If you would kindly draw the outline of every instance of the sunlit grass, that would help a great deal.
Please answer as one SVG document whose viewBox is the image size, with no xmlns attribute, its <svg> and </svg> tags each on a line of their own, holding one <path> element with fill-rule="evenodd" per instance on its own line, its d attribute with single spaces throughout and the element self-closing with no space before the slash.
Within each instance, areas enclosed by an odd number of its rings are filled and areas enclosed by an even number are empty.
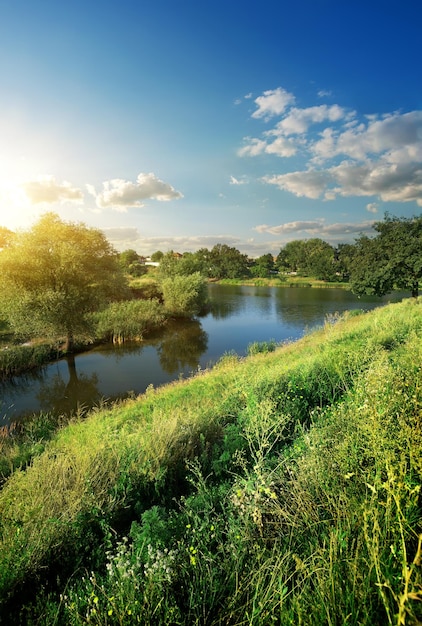
<svg viewBox="0 0 422 626">
<path fill-rule="evenodd" d="M 15 470 L 0 491 L 0 605 L 12 623 L 85 624 L 310 624 L 401 625 L 422 621 L 421 529 L 422 423 L 422 314 L 420 301 L 409 301 L 327 322 L 324 327 L 299 341 L 242 359 L 227 354 L 213 370 L 144 394 L 108 410 L 98 409 L 85 419 L 76 418 L 41 447 L 25 471 Z"/>
</svg>

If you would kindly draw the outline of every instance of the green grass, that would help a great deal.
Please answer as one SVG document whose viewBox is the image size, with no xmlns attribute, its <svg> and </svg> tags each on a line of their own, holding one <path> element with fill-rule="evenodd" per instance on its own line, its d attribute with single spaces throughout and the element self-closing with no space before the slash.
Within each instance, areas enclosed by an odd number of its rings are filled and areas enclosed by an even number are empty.
<svg viewBox="0 0 422 626">
<path fill-rule="evenodd" d="M 352 625 L 415 624 L 422 621 L 421 524 L 422 428 L 422 301 L 409 300 L 360 315 L 347 315 L 296 342 L 271 351 L 258 349 L 244 360 L 228 354 L 212 370 L 159 389 L 150 388 L 143 396 L 75 420 L 49 437 L 24 469 L 14 469 L 0 492 L 0 612 L 9 624 L 233 624 Z"/>
<path fill-rule="evenodd" d="M 247 278 L 221 279 L 213 282 L 224 285 L 264 286 L 271 287 L 303 287 L 326 288 L 339 288 L 350 289 L 349 283 L 341 282 L 332 282 L 320 280 L 309 277 L 300 277 L 280 274 L 269 278 L 263 278 L 253 277 Z"/>
</svg>

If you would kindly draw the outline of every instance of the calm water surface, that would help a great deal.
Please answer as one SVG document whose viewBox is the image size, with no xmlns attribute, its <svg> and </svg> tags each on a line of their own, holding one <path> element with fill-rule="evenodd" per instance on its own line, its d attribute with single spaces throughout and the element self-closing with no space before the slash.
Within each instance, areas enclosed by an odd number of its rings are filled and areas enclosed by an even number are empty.
<svg viewBox="0 0 422 626">
<path fill-rule="evenodd" d="M 196 320 L 175 322 L 140 344 L 131 343 L 116 347 L 110 345 L 98 347 L 82 354 L 50 364 L 36 371 L 0 384 L 0 426 L 40 411 L 67 413 L 73 411 L 79 406 L 90 407 L 105 399 L 114 399 L 144 392 L 149 385 L 158 386 L 212 365 L 225 353 L 232 351 L 245 356 L 249 344 L 255 341 L 267 341 L 273 339 L 278 342 L 300 338 L 306 331 L 323 324 L 326 315 L 353 309 L 368 310 L 389 302 L 400 300 L 408 294 L 396 293 L 384 298 L 365 297 L 360 299 L 344 289 L 289 288 L 285 287 L 250 287 L 209 285 L 211 309 L 207 315 Z"/>
</svg>

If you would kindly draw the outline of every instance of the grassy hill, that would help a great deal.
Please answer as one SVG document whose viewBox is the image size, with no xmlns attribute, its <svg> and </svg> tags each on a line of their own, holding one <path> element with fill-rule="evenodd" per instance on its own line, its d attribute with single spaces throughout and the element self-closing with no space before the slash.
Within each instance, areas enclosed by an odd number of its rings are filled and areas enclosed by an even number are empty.
<svg viewBox="0 0 422 626">
<path fill-rule="evenodd" d="M 241 359 L 227 355 L 213 370 L 159 389 L 149 389 L 143 396 L 73 421 L 43 441 L 3 442 L 3 472 L 8 474 L 0 492 L 0 624 L 134 624 L 339 625 L 416 624 L 422 622 L 422 503 L 420 490 L 422 471 L 422 299 L 406 301 L 342 319 L 273 352 Z"/>
</svg>

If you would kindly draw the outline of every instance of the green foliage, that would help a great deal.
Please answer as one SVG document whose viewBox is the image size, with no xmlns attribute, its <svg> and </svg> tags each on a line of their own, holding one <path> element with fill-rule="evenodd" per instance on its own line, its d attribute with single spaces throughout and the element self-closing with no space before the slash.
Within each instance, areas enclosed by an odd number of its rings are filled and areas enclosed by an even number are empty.
<svg viewBox="0 0 422 626">
<path fill-rule="evenodd" d="M 13 239 L 15 234 L 7 228 L 5 227 L 0 226 L 0 250 L 9 246 Z"/>
<path fill-rule="evenodd" d="M 422 278 L 422 216 L 410 218 L 404 218 L 392 217 L 386 214 L 383 221 L 376 222 L 373 227 L 378 234 L 372 238 L 362 236 L 357 241 L 350 260 L 350 281 L 355 294 L 373 294 L 381 296 L 391 292 L 395 288 L 409 290 L 414 297 L 418 297 L 419 282 Z"/>
<path fill-rule="evenodd" d="M 207 298 L 207 291 L 205 282 L 202 275 L 198 272 L 187 276 L 179 275 L 166 278 L 162 281 L 161 286 L 166 310 L 171 314 L 175 316 L 185 316 L 187 317 L 198 314 L 205 306 Z"/>
<path fill-rule="evenodd" d="M 119 254 L 119 262 L 122 269 L 125 273 L 131 276 L 135 277 L 139 277 L 144 275 L 149 271 L 142 260 L 142 258 L 134 249 L 129 249 L 124 251 Z"/>
<path fill-rule="evenodd" d="M 310 276 L 320 280 L 331 281 L 335 279 L 337 269 L 335 261 L 335 250 L 330 244 L 318 238 L 314 238 L 307 240 L 295 240 L 287 243 L 280 251 L 277 257 L 277 266 L 281 271 L 298 273 L 302 276 Z"/>
<path fill-rule="evenodd" d="M 224 278 L 235 278 L 249 275 L 248 260 L 246 255 L 240 253 L 236 248 L 228 246 L 227 244 L 216 244 L 210 252 L 209 257 L 208 276 L 219 279 Z"/>
<path fill-rule="evenodd" d="M 422 480 L 422 317 L 420 300 L 410 300 L 367 313 L 328 320 L 324 328 L 273 352 L 241 359 L 227 356 L 213 370 L 162 389 L 149 389 L 143 397 L 69 424 L 52 439 L 24 471 L 14 471 L 0 492 L 0 610 L 8 624 L 52 623 L 57 625 L 114 624 L 295 624 L 375 626 L 421 622 L 422 552 L 420 491 Z"/>
<path fill-rule="evenodd" d="M 14 332 L 34 336 L 47 336 L 50 340 L 65 338 L 69 350 L 72 346 L 75 336 L 87 336 L 90 332 L 89 315 L 107 301 L 124 293 L 125 282 L 119 267 L 117 255 L 101 231 L 78 224 L 62 222 L 57 215 L 50 213 L 43 216 L 30 231 L 15 236 L 10 245 L 0 253 L 0 307 L 2 314 L 9 322 Z"/>
<path fill-rule="evenodd" d="M 247 354 L 250 356 L 260 353 L 264 353 L 273 352 L 277 346 L 277 342 L 273 339 L 268 341 L 256 342 L 250 343 L 247 348 Z"/>
<path fill-rule="evenodd" d="M 272 254 L 268 253 L 263 255 L 256 259 L 254 263 L 250 269 L 252 275 L 258 277 L 269 277 L 274 270 L 275 266 L 274 260 Z"/>
<path fill-rule="evenodd" d="M 164 255 L 164 254 L 162 251 L 158 250 L 151 255 L 151 261 L 154 262 L 160 262 L 162 259 Z"/>
<path fill-rule="evenodd" d="M 96 326 L 96 333 L 97 337 L 118 343 L 122 343 L 129 340 L 140 340 L 146 332 L 154 329 L 162 325 L 166 317 L 163 307 L 158 300 L 153 300 L 132 300 L 112 303 L 105 309 L 94 315 Z"/>
<path fill-rule="evenodd" d="M 0 379 L 6 379 L 25 371 L 42 366 L 47 362 L 58 357 L 59 353 L 57 347 L 54 347 L 49 344 L 42 343 L 42 344 L 15 346 L 11 346 L 0 351 Z"/>
<path fill-rule="evenodd" d="M 119 263 L 126 272 L 131 265 L 140 261 L 140 256 L 135 250 L 131 249 L 127 249 L 119 254 Z"/>
</svg>

